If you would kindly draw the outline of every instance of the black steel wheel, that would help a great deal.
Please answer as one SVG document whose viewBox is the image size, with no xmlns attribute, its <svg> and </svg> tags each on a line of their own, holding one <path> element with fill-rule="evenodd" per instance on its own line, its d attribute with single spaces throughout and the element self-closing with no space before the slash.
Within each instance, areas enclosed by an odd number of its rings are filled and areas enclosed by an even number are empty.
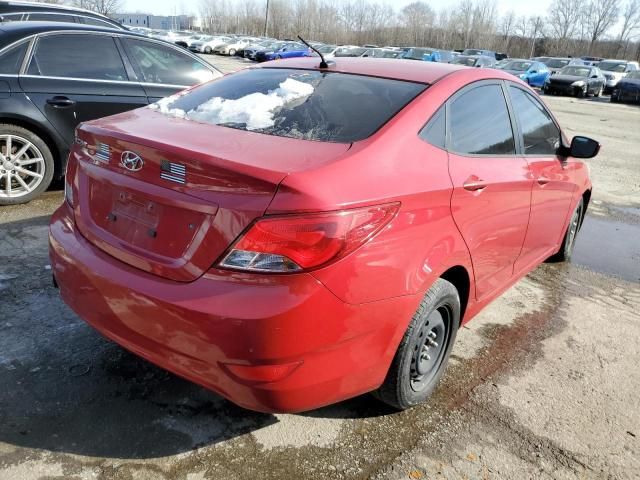
<svg viewBox="0 0 640 480">
<path fill-rule="evenodd" d="M 373 393 L 378 399 L 400 410 L 407 409 L 423 402 L 432 394 L 445 370 L 460 323 L 460 300 L 458 292 L 451 283 L 443 279 L 438 279 L 424 297 L 417 311 L 411 321 L 399 346 L 383 384 Z"/>
</svg>

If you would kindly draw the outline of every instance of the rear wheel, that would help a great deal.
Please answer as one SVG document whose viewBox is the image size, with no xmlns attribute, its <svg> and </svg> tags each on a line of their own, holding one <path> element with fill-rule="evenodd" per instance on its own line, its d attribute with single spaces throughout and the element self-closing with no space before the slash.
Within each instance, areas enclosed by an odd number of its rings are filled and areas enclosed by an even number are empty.
<svg viewBox="0 0 640 480">
<path fill-rule="evenodd" d="M 581 198 L 573 213 L 568 226 L 561 246 L 558 252 L 552 256 L 549 260 L 553 262 L 566 262 L 570 261 L 574 248 L 575 240 L 580 229 L 583 215 L 584 204 Z"/>
<path fill-rule="evenodd" d="M 0 124 L 0 205 L 12 205 L 26 203 L 37 197 L 48 188 L 53 177 L 54 169 L 54 160 L 50 149 L 40 137 L 25 128 L 10 124 Z"/>
<path fill-rule="evenodd" d="M 236 50 L 234 49 L 230 49 L 228 53 L 229 56 L 234 56 L 236 54 Z"/>
<path fill-rule="evenodd" d="M 207 54 L 211 54 L 212 52 L 212 51 L 211 47 L 205 47 L 204 49 L 204 53 Z"/>
<path fill-rule="evenodd" d="M 594 96 L 597 97 L 601 97 L 603 93 L 604 88 L 602 87 L 604 86 L 600 86 L 600 88 L 595 92 Z"/>
<path fill-rule="evenodd" d="M 424 297 L 407 330 L 398 348 L 390 368 L 382 385 L 374 394 L 380 400 L 398 409 L 406 409 L 425 401 L 433 392 L 446 368 L 460 323 L 460 300 L 458 292 L 451 283 L 443 279 L 438 279 Z"/>
</svg>

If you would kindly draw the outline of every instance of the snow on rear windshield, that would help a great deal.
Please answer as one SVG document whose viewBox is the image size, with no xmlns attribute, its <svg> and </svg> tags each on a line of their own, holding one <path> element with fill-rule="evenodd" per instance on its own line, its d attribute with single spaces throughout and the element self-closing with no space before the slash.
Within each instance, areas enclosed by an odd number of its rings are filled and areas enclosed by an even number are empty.
<svg viewBox="0 0 640 480">
<path fill-rule="evenodd" d="M 227 76 L 194 89 L 159 101 L 149 107 L 164 114 L 189 120 L 274 135 L 314 140 L 348 143 L 366 138 L 377 130 L 427 87 L 423 84 L 348 74 L 302 70 L 261 68 L 249 70 Z"/>
</svg>

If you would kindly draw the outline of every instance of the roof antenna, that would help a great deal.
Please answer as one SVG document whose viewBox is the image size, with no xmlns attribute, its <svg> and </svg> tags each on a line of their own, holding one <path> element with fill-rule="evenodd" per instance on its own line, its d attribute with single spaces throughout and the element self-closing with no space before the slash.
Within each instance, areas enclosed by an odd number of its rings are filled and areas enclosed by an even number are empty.
<svg viewBox="0 0 640 480">
<path fill-rule="evenodd" d="M 296 37 L 309 48 L 318 54 L 321 59 L 321 61 L 319 65 L 319 68 L 324 69 L 329 68 L 329 66 L 334 64 L 334 62 L 330 62 L 328 63 L 326 62 L 324 57 L 320 51 L 311 45 L 306 41 L 299 35 Z"/>
</svg>

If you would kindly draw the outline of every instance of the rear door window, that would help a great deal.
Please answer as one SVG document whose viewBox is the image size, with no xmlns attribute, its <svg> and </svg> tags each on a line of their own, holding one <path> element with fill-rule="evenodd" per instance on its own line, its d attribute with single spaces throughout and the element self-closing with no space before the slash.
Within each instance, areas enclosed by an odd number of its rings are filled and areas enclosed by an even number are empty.
<svg viewBox="0 0 640 480">
<path fill-rule="evenodd" d="M 141 81 L 148 83 L 183 86 L 191 86 L 214 78 L 215 74 L 204 65 L 180 50 L 154 42 L 129 38 L 124 38 L 124 42 L 129 56 L 133 62 Z"/>
<path fill-rule="evenodd" d="M 450 109 L 451 151 L 461 154 L 488 155 L 504 155 L 515 154 L 515 143 L 510 118 L 501 86 L 492 84 L 476 87 L 463 93 L 452 101 Z"/>
<path fill-rule="evenodd" d="M 28 21 L 51 21 L 55 22 L 76 23 L 76 16 L 72 15 L 68 15 L 52 13 L 30 13 L 28 17 Z"/>
<path fill-rule="evenodd" d="M 519 127 L 522 132 L 523 139 L 524 153 L 528 155 L 555 155 L 560 145 L 560 131 L 550 116 L 542 105 L 529 94 L 519 88 L 511 86 L 509 89 L 513 107 Z"/>
<path fill-rule="evenodd" d="M 62 34 L 60 35 L 49 35 L 38 38 L 34 53 L 31 59 L 27 73 L 31 75 L 37 75 L 53 77 L 118 81 L 127 81 L 128 79 L 123 62 L 114 40 L 111 36 L 105 35 L 71 34 Z"/>
<path fill-rule="evenodd" d="M 18 74 L 20 70 L 29 42 L 27 41 L 11 48 L 3 53 L 0 57 L 0 74 Z"/>
<path fill-rule="evenodd" d="M 280 136 L 314 140 L 346 143 L 361 140 L 373 134 L 419 94 L 427 88 L 425 84 L 333 72 L 327 72 L 274 68 L 262 68 L 245 71 L 219 79 L 177 97 L 162 100 L 153 106 L 161 112 L 195 121 Z"/>
<path fill-rule="evenodd" d="M 438 111 L 429 121 L 419 134 L 421 138 L 432 145 L 445 150 L 446 138 L 446 125 L 445 108 L 441 107 Z"/>
</svg>

